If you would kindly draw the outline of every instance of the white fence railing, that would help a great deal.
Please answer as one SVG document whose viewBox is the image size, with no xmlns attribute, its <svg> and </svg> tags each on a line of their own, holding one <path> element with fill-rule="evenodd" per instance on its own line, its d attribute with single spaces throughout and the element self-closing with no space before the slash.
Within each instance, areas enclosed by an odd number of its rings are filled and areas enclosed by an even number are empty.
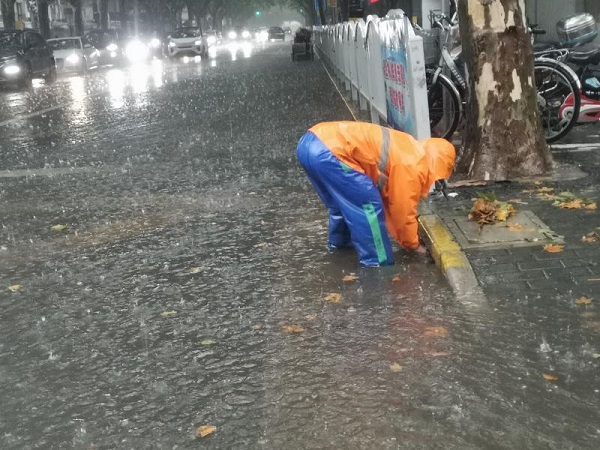
<svg viewBox="0 0 600 450">
<path fill-rule="evenodd" d="M 336 77 L 350 94 L 351 98 L 358 103 L 361 110 L 370 112 L 371 121 L 375 123 L 386 123 L 396 129 L 408 132 L 418 139 L 423 139 L 430 136 L 425 69 L 425 62 L 422 37 L 416 35 L 408 19 L 401 10 L 390 11 L 384 19 L 369 15 L 366 22 L 362 20 L 314 28 L 314 43 L 320 55 L 334 71 Z"/>
</svg>

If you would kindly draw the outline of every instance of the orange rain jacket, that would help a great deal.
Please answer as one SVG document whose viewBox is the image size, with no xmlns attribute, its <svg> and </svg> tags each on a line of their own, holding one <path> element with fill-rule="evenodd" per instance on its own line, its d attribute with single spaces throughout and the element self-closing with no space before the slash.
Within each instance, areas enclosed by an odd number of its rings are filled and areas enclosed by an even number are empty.
<svg viewBox="0 0 600 450">
<path fill-rule="evenodd" d="M 392 237 L 405 249 L 416 249 L 419 245 L 417 215 L 417 208 L 421 197 L 425 197 L 436 180 L 449 178 L 453 170 L 455 161 L 455 147 L 444 139 L 432 138 L 419 142 L 406 133 L 365 122 L 325 122 L 316 125 L 310 129 L 331 151 L 338 159 L 354 169 L 369 176 L 380 189 L 384 207 L 387 228 Z M 387 163 L 382 171 L 379 167 L 381 154 L 384 143 L 384 135 L 389 132 L 389 154 Z"/>
</svg>

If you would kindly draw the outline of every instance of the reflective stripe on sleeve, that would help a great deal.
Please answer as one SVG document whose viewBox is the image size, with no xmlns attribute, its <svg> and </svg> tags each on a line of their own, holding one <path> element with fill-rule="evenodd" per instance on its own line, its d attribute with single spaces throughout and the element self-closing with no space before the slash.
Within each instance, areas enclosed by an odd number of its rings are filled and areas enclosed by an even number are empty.
<svg viewBox="0 0 600 450">
<path fill-rule="evenodd" d="M 382 139 L 380 156 L 378 164 L 379 173 L 379 177 L 377 185 L 378 189 L 382 190 L 386 183 L 388 178 L 384 173 L 389 161 L 390 139 L 390 133 L 388 128 L 382 126 Z"/>
</svg>

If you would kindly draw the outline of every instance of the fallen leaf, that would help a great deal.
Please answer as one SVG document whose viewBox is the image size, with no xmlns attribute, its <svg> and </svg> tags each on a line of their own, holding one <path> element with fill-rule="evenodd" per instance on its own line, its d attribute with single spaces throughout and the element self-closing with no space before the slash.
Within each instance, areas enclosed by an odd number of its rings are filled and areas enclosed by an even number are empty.
<svg viewBox="0 0 600 450">
<path fill-rule="evenodd" d="M 301 333 L 306 331 L 306 328 L 299 325 L 285 325 L 287 326 L 282 326 L 282 330 L 285 332 L 290 333 Z"/>
<path fill-rule="evenodd" d="M 543 374 L 543 376 L 546 380 L 551 381 L 557 381 L 559 379 L 558 376 L 557 376 L 553 374 Z"/>
<path fill-rule="evenodd" d="M 205 437 L 212 434 L 217 430 L 216 426 L 208 425 L 204 425 L 197 428 L 196 429 L 196 434 L 200 437 Z"/>
<path fill-rule="evenodd" d="M 205 339 L 200 342 L 201 345 L 207 346 L 211 345 L 216 344 L 216 341 L 215 341 L 211 339 Z"/>
<path fill-rule="evenodd" d="M 52 231 L 58 232 L 63 231 L 67 229 L 67 226 L 62 224 L 57 224 L 50 227 Z"/>
<path fill-rule="evenodd" d="M 533 193 L 537 191 L 534 189 L 525 189 L 527 190 L 523 190 L 520 192 L 525 193 Z"/>
<path fill-rule="evenodd" d="M 309 321 L 313 321 L 317 319 L 317 316 L 315 315 L 309 315 L 305 316 L 305 319 Z"/>
<path fill-rule="evenodd" d="M 258 331 L 263 329 L 263 326 L 259 325 L 255 325 L 251 328 L 254 330 Z"/>
<path fill-rule="evenodd" d="M 191 267 L 186 271 L 191 274 L 198 273 L 204 269 L 201 267 Z"/>
<path fill-rule="evenodd" d="M 389 367 L 392 372 L 399 372 L 403 370 L 403 368 L 400 364 L 396 363 L 394 363 L 389 366 Z"/>
<path fill-rule="evenodd" d="M 341 294 L 337 293 L 330 293 L 325 296 L 324 300 L 331 303 L 339 303 L 341 300 Z"/>
<path fill-rule="evenodd" d="M 585 243 L 594 243 L 599 241 L 600 239 L 600 234 L 599 234 L 596 232 L 591 232 L 582 237 L 581 241 Z"/>
<path fill-rule="evenodd" d="M 600 358 L 600 353 L 594 353 L 592 356 L 597 359 Z"/>
<path fill-rule="evenodd" d="M 359 279 L 358 276 L 352 275 L 347 275 L 343 277 L 343 282 L 351 282 L 355 281 Z"/>
<path fill-rule="evenodd" d="M 587 280 L 589 281 L 587 282 L 596 282 L 600 281 L 600 278 L 591 278 Z"/>
<path fill-rule="evenodd" d="M 12 285 L 8 286 L 8 289 L 12 292 L 16 292 L 22 289 L 22 285 L 16 284 L 14 285 Z"/>
<path fill-rule="evenodd" d="M 428 336 L 446 336 L 448 333 L 447 328 L 440 326 L 436 327 L 426 327 L 425 330 L 424 334 Z"/>
<path fill-rule="evenodd" d="M 395 276 L 392 280 L 392 282 L 401 282 L 402 280 L 399 276 Z"/>
<path fill-rule="evenodd" d="M 507 223 L 506 226 L 509 230 L 509 231 L 518 232 L 524 231 L 526 229 L 524 225 L 519 223 L 513 222 L 509 223 Z"/>
<path fill-rule="evenodd" d="M 262 242 L 257 244 L 256 243 L 255 247 L 260 248 L 262 248 L 268 245 L 266 242 Z"/>
<path fill-rule="evenodd" d="M 583 208 L 584 204 L 583 200 L 581 199 L 576 199 L 571 201 L 565 202 L 561 202 L 556 205 L 559 207 L 565 209 L 579 209 Z"/>
<path fill-rule="evenodd" d="M 546 187 L 542 187 L 537 189 L 536 188 L 536 192 L 541 193 L 550 193 L 555 191 L 555 189 L 554 188 Z"/>
<path fill-rule="evenodd" d="M 563 252 L 564 248 L 564 245 L 548 244 L 543 247 L 543 249 L 544 251 L 552 253 Z"/>
<path fill-rule="evenodd" d="M 596 202 L 593 202 L 585 206 L 585 209 L 590 210 L 597 210 L 597 206 Z"/>
<path fill-rule="evenodd" d="M 161 313 L 161 316 L 166 317 L 172 316 L 177 314 L 177 311 L 171 310 L 173 311 L 166 311 Z"/>
<path fill-rule="evenodd" d="M 576 304 L 581 305 L 588 305 L 592 303 L 593 298 L 589 298 L 585 296 L 583 296 L 581 297 L 575 301 Z"/>
<path fill-rule="evenodd" d="M 484 180 L 463 180 L 461 181 L 453 182 L 448 184 L 449 188 L 454 188 L 468 186 L 485 186 L 490 183 Z"/>
</svg>

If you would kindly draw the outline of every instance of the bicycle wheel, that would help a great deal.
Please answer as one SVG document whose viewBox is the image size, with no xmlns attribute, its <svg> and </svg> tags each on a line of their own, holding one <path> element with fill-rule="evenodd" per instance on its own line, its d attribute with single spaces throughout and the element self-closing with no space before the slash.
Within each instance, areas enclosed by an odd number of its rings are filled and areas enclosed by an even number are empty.
<svg viewBox="0 0 600 450">
<path fill-rule="evenodd" d="M 442 74 L 438 74 L 437 78 L 433 72 L 426 73 L 430 126 L 431 136 L 450 139 L 456 130 L 458 126 L 461 116 L 461 100 L 460 95 L 456 87 L 451 80 Z"/>
<path fill-rule="evenodd" d="M 549 143 L 555 142 L 565 136 L 577 122 L 581 103 L 581 95 L 577 78 L 567 70 L 563 68 L 559 62 L 551 61 L 540 61 L 536 60 L 534 64 L 534 75 L 537 91 L 537 101 L 546 140 Z"/>
</svg>

